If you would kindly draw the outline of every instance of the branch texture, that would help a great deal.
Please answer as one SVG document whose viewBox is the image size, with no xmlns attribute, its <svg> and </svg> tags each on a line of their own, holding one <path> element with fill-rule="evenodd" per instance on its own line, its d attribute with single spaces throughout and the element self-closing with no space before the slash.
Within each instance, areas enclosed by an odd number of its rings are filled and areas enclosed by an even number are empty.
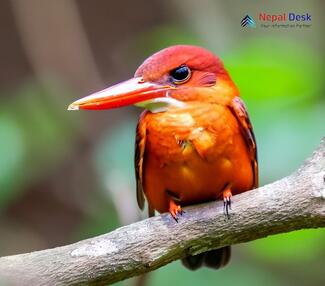
<svg viewBox="0 0 325 286">
<path fill-rule="evenodd" d="M 233 197 L 233 206 L 229 220 L 225 219 L 223 212 L 223 204 L 219 201 L 185 208 L 186 212 L 177 223 L 168 214 L 164 214 L 122 227 L 106 234 L 62 247 L 0 258 L 0 282 L 5 282 L 11 285 L 107 285 L 137 275 L 151 271 L 189 254 L 196 254 L 209 250 L 239 243 L 246 242 L 274 234 L 307 228 L 325 227 L 325 139 L 323 139 L 320 146 L 301 168 L 289 176 L 273 183 Z"/>
</svg>

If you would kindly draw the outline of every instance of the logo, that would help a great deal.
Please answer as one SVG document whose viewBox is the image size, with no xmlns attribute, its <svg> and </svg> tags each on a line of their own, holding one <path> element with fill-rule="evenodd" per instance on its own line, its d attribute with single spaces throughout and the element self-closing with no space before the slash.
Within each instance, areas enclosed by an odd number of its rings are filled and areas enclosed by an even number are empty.
<svg viewBox="0 0 325 286">
<path fill-rule="evenodd" d="M 308 12 L 303 13 L 289 12 L 280 12 L 272 14 L 264 12 L 259 12 L 258 14 L 254 15 L 255 19 L 251 16 L 247 14 L 241 21 L 241 26 L 247 28 L 271 28 L 275 29 L 282 28 L 310 28 L 312 25 L 312 15 Z"/>
<path fill-rule="evenodd" d="M 247 15 L 241 20 L 241 25 L 242 27 L 246 27 L 246 26 L 251 28 L 255 28 L 256 26 L 254 19 L 251 16 Z"/>
</svg>

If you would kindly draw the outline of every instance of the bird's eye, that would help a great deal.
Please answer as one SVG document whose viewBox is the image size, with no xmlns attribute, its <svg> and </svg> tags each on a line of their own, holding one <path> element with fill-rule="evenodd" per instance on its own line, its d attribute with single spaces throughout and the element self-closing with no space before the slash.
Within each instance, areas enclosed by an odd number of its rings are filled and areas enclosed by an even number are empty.
<svg viewBox="0 0 325 286">
<path fill-rule="evenodd" d="M 181 84 L 186 82 L 190 79 L 191 75 L 191 71 L 187 66 L 183 65 L 175 69 L 170 72 L 171 80 L 176 84 Z"/>
</svg>

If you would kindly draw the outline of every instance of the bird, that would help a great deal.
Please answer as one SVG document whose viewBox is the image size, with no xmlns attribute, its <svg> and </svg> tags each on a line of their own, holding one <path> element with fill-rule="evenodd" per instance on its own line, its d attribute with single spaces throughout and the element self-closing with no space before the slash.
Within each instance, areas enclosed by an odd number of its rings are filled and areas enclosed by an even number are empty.
<svg viewBox="0 0 325 286">
<path fill-rule="evenodd" d="M 68 110 L 99 110 L 117 108 L 129 105 L 136 105 L 145 109 L 141 114 L 136 128 L 135 153 L 136 198 L 139 208 L 143 209 L 147 199 L 149 216 L 153 216 L 156 211 L 160 213 L 168 212 L 177 223 L 184 213 L 185 206 L 216 200 L 223 200 L 223 210 L 226 218 L 230 219 L 231 200 L 232 196 L 258 187 L 258 172 L 257 147 L 252 125 L 245 105 L 239 94 L 239 90 L 231 78 L 220 58 L 203 47 L 188 45 L 175 45 L 160 50 L 145 60 L 138 68 L 132 78 L 80 99 L 69 105 Z M 182 262 L 188 269 L 195 270 L 203 266 L 219 269 L 228 263 L 231 255 L 230 246 L 221 248 L 183 258 Z"/>
</svg>

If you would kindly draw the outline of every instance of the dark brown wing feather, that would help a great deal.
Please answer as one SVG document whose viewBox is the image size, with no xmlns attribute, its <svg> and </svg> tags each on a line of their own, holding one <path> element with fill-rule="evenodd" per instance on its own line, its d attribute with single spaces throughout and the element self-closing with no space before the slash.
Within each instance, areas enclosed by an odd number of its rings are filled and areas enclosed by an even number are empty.
<svg viewBox="0 0 325 286">
<path fill-rule="evenodd" d="M 139 120 L 136 131 L 135 152 L 134 162 L 135 166 L 136 184 L 137 203 L 140 209 L 143 210 L 144 206 L 145 200 L 143 189 L 143 161 L 145 149 L 146 137 L 146 125 L 144 120 L 143 119 L 143 114 L 142 114 Z"/>
<path fill-rule="evenodd" d="M 250 154 L 254 178 L 253 188 L 258 188 L 258 168 L 257 149 L 255 137 L 253 131 L 252 125 L 249 118 L 246 107 L 243 101 L 239 97 L 235 97 L 231 103 L 230 108 L 232 112 L 237 119 L 239 123 L 241 132 L 243 136 Z"/>
</svg>

